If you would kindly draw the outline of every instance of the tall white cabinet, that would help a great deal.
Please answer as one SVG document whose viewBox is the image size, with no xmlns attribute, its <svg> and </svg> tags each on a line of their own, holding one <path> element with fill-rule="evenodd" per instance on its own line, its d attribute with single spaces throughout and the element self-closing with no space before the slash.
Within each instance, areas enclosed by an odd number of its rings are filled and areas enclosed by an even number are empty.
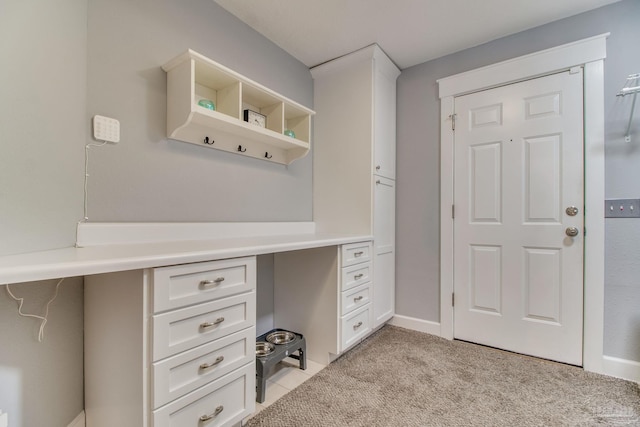
<svg viewBox="0 0 640 427">
<path fill-rule="evenodd" d="M 311 70 L 314 81 L 314 107 L 316 112 L 314 135 L 314 220 L 319 231 L 327 232 L 372 234 L 374 238 L 373 261 L 372 327 L 377 328 L 393 316 L 395 303 L 395 146 L 396 120 L 396 79 L 401 72 L 376 44 L 315 67 Z"/>
</svg>

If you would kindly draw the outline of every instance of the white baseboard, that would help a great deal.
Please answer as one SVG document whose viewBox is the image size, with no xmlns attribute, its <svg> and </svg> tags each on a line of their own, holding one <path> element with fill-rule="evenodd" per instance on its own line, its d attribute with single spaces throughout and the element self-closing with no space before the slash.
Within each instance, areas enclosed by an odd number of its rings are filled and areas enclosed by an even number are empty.
<svg viewBox="0 0 640 427">
<path fill-rule="evenodd" d="M 407 329 L 413 330 L 426 333 L 437 336 L 441 336 L 440 323 L 399 315 L 395 315 L 389 322 L 390 325 L 401 327 Z"/>
<path fill-rule="evenodd" d="M 603 374 L 640 383 L 640 362 L 633 361 L 609 356 L 603 356 Z"/>
<path fill-rule="evenodd" d="M 85 414 L 83 410 L 67 427 L 85 427 Z"/>
</svg>

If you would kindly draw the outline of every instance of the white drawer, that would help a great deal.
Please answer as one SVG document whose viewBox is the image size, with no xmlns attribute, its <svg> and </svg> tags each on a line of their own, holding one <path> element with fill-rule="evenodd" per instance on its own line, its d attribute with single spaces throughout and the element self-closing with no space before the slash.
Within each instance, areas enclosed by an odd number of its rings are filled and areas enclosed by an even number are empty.
<svg viewBox="0 0 640 427">
<path fill-rule="evenodd" d="M 221 378 L 173 402 L 153 411 L 153 427 L 213 427 L 234 425 L 253 412 L 255 408 L 255 365 L 252 363 Z M 212 417 L 208 420 L 201 420 L 201 417 Z"/>
<path fill-rule="evenodd" d="M 341 266 L 345 267 L 363 262 L 370 261 L 372 252 L 372 245 L 370 241 L 362 242 L 344 245 L 341 246 Z"/>
<path fill-rule="evenodd" d="M 367 304 L 371 301 L 371 290 L 370 283 L 366 283 L 366 284 L 359 286 L 356 288 L 341 293 L 341 317 Z"/>
<path fill-rule="evenodd" d="M 153 364 L 153 407 L 157 408 L 244 365 L 255 361 L 255 328 L 250 328 L 238 332 Z"/>
<path fill-rule="evenodd" d="M 189 307 L 153 316 L 153 362 L 161 359 L 249 327 L 255 326 L 256 316 L 256 307 L 255 292 L 251 292 Z"/>
<path fill-rule="evenodd" d="M 157 268 L 153 270 L 153 311 L 156 313 L 254 290 L 256 285 L 256 262 L 255 257 L 240 258 Z"/>
<path fill-rule="evenodd" d="M 342 344 L 341 351 L 344 351 L 364 337 L 371 331 L 370 312 L 370 304 L 365 306 L 342 318 L 341 325 L 341 346 Z"/>
<path fill-rule="evenodd" d="M 371 281 L 371 262 L 366 262 L 341 269 L 341 290 L 345 291 L 365 283 Z"/>
</svg>

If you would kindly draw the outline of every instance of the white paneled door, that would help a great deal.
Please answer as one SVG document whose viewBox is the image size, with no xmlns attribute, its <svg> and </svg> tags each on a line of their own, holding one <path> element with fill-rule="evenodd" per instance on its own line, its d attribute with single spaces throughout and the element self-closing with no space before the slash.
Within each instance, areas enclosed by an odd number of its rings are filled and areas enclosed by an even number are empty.
<svg viewBox="0 0 640 427">
<path fill-rule="evenodd" d="M 583 97 L 582 69 L 568 71 L 455 98 L 455 177 L 454 192 L 455 208 L 454 231 L 454 337 L 516 352 L 577 365 L 582 365 L 583 297 Z"/>
</svg>

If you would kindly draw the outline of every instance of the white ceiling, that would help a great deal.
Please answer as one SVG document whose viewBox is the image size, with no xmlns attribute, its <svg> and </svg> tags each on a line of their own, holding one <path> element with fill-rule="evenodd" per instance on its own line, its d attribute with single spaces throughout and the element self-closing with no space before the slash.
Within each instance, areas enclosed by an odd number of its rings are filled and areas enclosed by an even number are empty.
<svg viewBox="0 0 640 427">
<path fill-rule="evenodd" d="M 217 3 L 309 67 L 317 65 L 374 43 L 378 44 L 401 69 L 496 39 L 511 34 L 609 4 L 620 0 L 213 0 Z"/>
</svg>

